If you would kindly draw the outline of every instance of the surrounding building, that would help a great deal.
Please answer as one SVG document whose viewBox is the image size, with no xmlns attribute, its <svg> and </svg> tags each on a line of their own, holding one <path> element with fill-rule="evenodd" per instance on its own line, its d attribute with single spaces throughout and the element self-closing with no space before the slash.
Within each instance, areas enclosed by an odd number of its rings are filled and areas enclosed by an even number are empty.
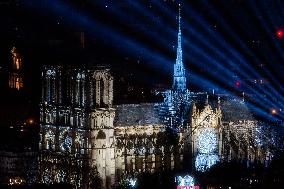
<svg viewBox="0 0 284 189">
<path fill-rule="evenodd" d="M 182 38 L 179 15 L 179 23 L 177 53 L 176 62 L 174 66 L 173 83 L 172 89 L 161 92 L 164 97 L 164 101 L 155 103 L 113 105 L 113 78 L 109 69 L 105 67 L 85 68 L 68 68 L 60 66 L 44 66 L 42 70 L 42 100 L 40 106 L 40 129 L 39 182 L 50 184 L 51 183 L 65 182 L 70 183 L 79 188 L 87 188 L 93 181 L 95 176 L 101 178 L 101 188 L 111 188 L 117 185 L 121 179 L 133 177 L 137 174 L 147 172 L 151 173 L 162 170 L 170 170 L 181 171 L 186 169 L 193 171 L 205 171 L 219 161 L 229 161 L 233 159 L 242 159 L 249 164 L 256 160 L 264 162 L 271 158 L 270 150 L 262 146 L 263 141 L 272 137 L 261 138 L 261 127 L 253 117 L 243 100 L 229 97 L 222 97 L 211 98 L 205 93 L 194 93 L 189 91 L 186 86 L 185 68 L 182 59 Z"/>
<path fill-rule="evenodd" d="M 25 92 L 23 65 L 21 54 L 16 47 L 12 47 L 7 57 L 7 62 L 4 61 L 2 69 L 0 72 L 0 89 L 1 93 L 0 104 L 0 123 L 1 127 L 0 140 L 0 186 L 1 188 L 8 184 L 9 185 L 13 185 L 30 184 L 36 181 L 38 149 L 38 140 L 37 121 L 34 114 L 32 114 L 32 109 L 33 109 Z"/>
<path fill-rule="evenodd" d="M 23 88 L 23 81 L 22 64 L 22 60 L 19 53 L 18 53 L 16 48 L 14 46 L 11 51 L 12 57 L 12 68 L 10 73 L 9 74 L 9 87 L 12 88 L 19 90 L 22 88 Z"/>
<path fill-rule="evenodd" d="M 25 150 L 17 151 L 7 150 L 5 151 L 1 149 L 0 154 L 0 186 L 11 185 L 31 184 L 35 182 L 36 182 L 37 164 L 37 158 L 38 156 L 37 152 L 36 152 L 29 150 Z"/>
</svg>

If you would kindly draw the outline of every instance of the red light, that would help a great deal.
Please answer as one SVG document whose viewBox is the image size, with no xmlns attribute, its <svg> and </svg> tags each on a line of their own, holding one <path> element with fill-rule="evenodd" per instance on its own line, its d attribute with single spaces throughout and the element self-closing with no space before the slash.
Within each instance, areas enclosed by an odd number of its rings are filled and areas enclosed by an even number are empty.
<svg viewBox="0 0 284 189">
<path fill-rule="evenodd" d="M 235 81 L 235 85 L 236 87 L 240 87 L 241 83 L 240 81 Z"/>
<path fill-rule="evenodd" d="M 283 29 L 278 29 L 276 32 L 276 36 L 279 38 L 283 38 L 284 34 Z"/>
</svg>

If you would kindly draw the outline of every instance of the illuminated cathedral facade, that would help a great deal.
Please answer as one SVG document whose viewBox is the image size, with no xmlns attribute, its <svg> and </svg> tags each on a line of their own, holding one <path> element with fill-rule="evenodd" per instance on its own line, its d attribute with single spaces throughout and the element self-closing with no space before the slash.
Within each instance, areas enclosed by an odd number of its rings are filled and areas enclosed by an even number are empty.
<svg viewBox="0 0 284 189">
<path fill-rule="evenodd" d="M 123 179 L 134 178 L 137 174 L 147 172 L 151 173 L 163 170 L 170 170 L 181 171 L 187 168 L 191 171 L 205 171 L 215 164 L 220 161 L 229 161 L 233 159 L 242 159 L 249 162 L 258 159 L 264 162 L 269 158 L 269 151 L 260 147 L 260 129 L 246 107 L 244 102 L 238 99 L 228 100 L 218 97 L 214 102 L 209 101 L 207 93 L 193 93 L 187 89 L 185 69 L 182 58 L 182 38 L 179 15 L 179 22 L 177 56 L 174 66 L 172 89 L 161 92 L 165 101 L 158 103 L 128 104 L 113 105 L 113 78 L 109 69 L 105 67 L 97 67 L 93 69 L 68 69 L 58 66 L 45 66 L 42 70 L 42 101 L 40 105 L 40 134 L 39 181 L 46 184 L 64 182 L 70 183 L 79 188 L 88 188 L 93 182 L 94 176 L 98 176 L 101 180 L 100 184 L 102 188 L 114 188 Z"/>
</svg>

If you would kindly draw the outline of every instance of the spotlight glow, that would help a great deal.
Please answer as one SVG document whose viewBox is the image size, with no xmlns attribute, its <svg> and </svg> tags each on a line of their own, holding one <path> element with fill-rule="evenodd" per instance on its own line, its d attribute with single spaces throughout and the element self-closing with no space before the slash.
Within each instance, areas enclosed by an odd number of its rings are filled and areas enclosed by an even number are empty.
<svg viewBox="0 0 284 189">
<path fill-rule="evenodd" d="M 196 170 L 199 171 L 204 172 L 210 168 L 214 165 L 219 161 L 219 157 L 217 155 L 213 154 L 198 154 L 196 158 L 195 165 Z"/>
<path fill-rule="evenodd" d="M 188 175 L 187 175 L 183 177 L 181 176 L 177 176 L 176 179 L 178 186 L 194 186 L 194 181 L 193 177 L 192 177 Z"/>
<path fill-rule="evenodd" d="M 129 178 L 131 179 L 127 179 L 127 180 L 129 184 L 132 188 L 135 187 L 137 179 L 135 178 Z"/>
<path fill-rule="evenodd" d="M 200 133 L 198 137 L 198 141 L 197 145 L 198 151 L 200 153 L 208 154 L 206 153 L 213 153 L 217 148 L 217 138 L 215 130 L 212 128 L 206 128 L 208 129 L 203 129 Z"/>
<path fill-rule="evenodd" d="M 284 34 L 283 31 L 283 29 L 278 29 L 277 28 L 276 33 L 277 38 L 282 39 Z"/>
<path fill-rule="evenodd" d="M 198 154 L 195 161 L 195 167 L 197 171 L 199 171 L 203 172 L 207 170 L 219 161 L 219 159 L 218 154 L 217 156 L 215 152 L 217 149 L 217 136 L 216 132 L 214 128 L 206 128 L 201 130 L 198 136 L 197 143 Z"/>
</svg>

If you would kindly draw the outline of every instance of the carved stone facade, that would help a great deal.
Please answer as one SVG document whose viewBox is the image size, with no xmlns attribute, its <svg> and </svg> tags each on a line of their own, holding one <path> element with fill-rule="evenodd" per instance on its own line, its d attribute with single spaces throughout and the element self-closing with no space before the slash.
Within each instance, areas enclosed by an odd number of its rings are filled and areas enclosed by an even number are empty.
<svg viewBox="0 0 284 189">
<path fill-rule="evenodd" d="M 262 131 L 258 131 L 258 124 L 249 113 L 243 101 L 217 98 L 217 103 L 209 101 L 207 93 L 192 93 L 186 87 L 185 69 L 182 60 L 181 31 L 179 26 L 177 56 L 174 67 L 173 88 L 163 92 L 165 102 L 157 103 L 113 105 L 113 78 L 107 68 L 88 69 L 67 69 L 57 66 L 45 66 L 42 71 L 42 101 L 40 105 L 40 152 L 39 165 L 40 171 L 39 180 L 44 183 L 65 182 L 73 184 L 79 188 L 87 188 L 92 181 L 92 176 L 95 172 L 102 179 L 101 188 L 111 188 L 117 186 L 120 180 L 128 176 L 132 177 L 139 173 L 166 170 L 185 171 L 205 171 L 219 161 L 228 161 L 234 158 L 239 159 L 244 157 L 248 161 L 255 159 L 265 161 L 268 150 L 260 146 Z"/>
<path fill-rule="evenodd" d="M 42 71 L 42 102 L 40 105 L 40 143 L 39 145 L 41 153 L 40 158 L 40 173 L 39 180 L 44 183 L 65 182 L 71 183 L 81 188 L 86 188 L 89 183 L 89 176 L 91 168 L 96 168 L 100 175 L 103 181 L 107 180 L 114 181 L 108 177 L 114 177 L 114 132 L 113 121 L 115 114 L 112 105 L 113 96 L 112 85 L 113 80 L 108 69 L 87 70 L 83 69 L 69 69 L 65 70 L 59 66 L 45 66 Z M 106 185 L 105 181 L 102 185 Z"/>
<path fill-rule="evenodd" d="M 192 121 L 190 129 L 192 134 L 191 140 L 192 146 L 192 153 L 195 158 L 195 168 L 200 171 L 204 171 L 209 168 L 217 162 L 222 153 L 222 130 L 221 115 L 222 117 L 220 106 L 214 111 L 208 103 L 201 111 L 196 108 L 195 104 L 193 104 L 192 113 Z"/>
<path fill-rule="evenodd" d="M 178 143 L 171 144 L 165 131 L 167 127 L 160 118 L 158 111 L 160 104 L 112 105 L 113 79 L 108 69 L 89 70 L 75 69 L 64 69 L 58 66 L 45 66 L 42 71 L 42 102 L 40 105 L 40 156 L 39 165 L 40 173 L 39 178 L 40 182 L 46 183 L 67 182 L 75 185 L 80 188 L 87 188 L 90 182 L 90 171 L 96 170 L 102 181 L 102 188 L 109 188 L 116 185 L 123 176 L 145 172 L 153 172 L 159 170 L 163 170 L 180 169 L 182 162 L 182 145 L 180 144 L 182 137 L 182 132 L 178 137 Z"/>
<path fill-rule="evenodd" d="M 96 171 L 101 179 L 103 188 L 110 188 L 118 184 L 119 180 L 128 176 L 134 176 L 139 173 L 166 170 L 178 170 L 186 169 L 186 162 L 192 161 L 190 170 L 205 171 L 219 161 L 229 161 L 233 159 L 240 159 L 252 162 L 257 159 L 263 162 L 271 158 L 268 150 L 261 147 L 260 143 L 264 141 L 261 129 L 253 118 L 249 116 L 244 102 L 234 100 L 218 99 L 216 105 L 196 94 L 203 102 L 194 98 L 192 93 L 188 103 L 190 107 L 182 126 L 178 130 L 173 129 L 175 125 L 168 125 L 171 114 L 161 115 L 161 109 L 169 102 L 157 103 L 112 105 L 113 79 L 108 69 L 88 70 L 84 69 L 65 69 L 61 67 L 45 66 L 42 71 L 43 93 L 41 106 L 40 119 L 41 123 L 40 128 L 40 181 L 45 183 L 64 182 L 72 183 L 79 188 L 87 188 L 91 180 L 91 171 Z M 173 135 L 166 130 L 175 131 Z M 182 97 L 186 96 L 190 93 L 183 93 Z M 175 106 L 171 106 L 176 114 Z M 237 110 L 238 114 L 233 112 Z"/>
</svg>

